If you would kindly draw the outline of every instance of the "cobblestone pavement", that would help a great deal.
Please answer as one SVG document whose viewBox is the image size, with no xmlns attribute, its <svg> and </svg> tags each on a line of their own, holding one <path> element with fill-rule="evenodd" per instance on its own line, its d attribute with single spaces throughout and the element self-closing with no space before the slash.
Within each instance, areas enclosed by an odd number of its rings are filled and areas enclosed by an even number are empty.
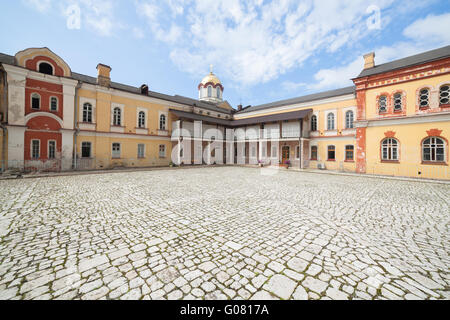
<svg viewBox="0 0 450 320">
<path fill-rule="evenodd" d="M 267 169 L 221 167 L 183 170 L 119 173 L 6 181 L 0 181 L 0 299 L 325 299 L 449 299 L 450 276 L 449 269 L 449 213 L 450 185 L 282 171 L 275 175 Z"/>
</svg>

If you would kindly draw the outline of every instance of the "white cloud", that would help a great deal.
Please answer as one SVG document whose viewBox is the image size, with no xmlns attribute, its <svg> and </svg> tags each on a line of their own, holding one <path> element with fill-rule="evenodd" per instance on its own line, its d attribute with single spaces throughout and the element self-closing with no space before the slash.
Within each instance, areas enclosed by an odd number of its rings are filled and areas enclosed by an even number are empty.
<svg viewBox="0 0 450 320">
<path fill-rule="evenodd" d="M 429 42 L 436 43 L 443 45 L 450 43 L 450 13 L 439 15 L 428 15 L 426 18 L 417 20 L 405 29 L 403 33 L 406 37 L 429 43 Z"/>
<path fill-rule="evenodd" d="M 47 11 L 51 8 L 52 2 L 51 0 L 23 0 L 23 1 L 25 4 L 26 5 L 34 8 L 40 12 L 43 13 Z"/>
<path fill-rule="evenodd" d="M 132 32 L 133 32 L 133 36 L 137 39 L 143 39 L 145 37 L 145 33 L 144 32 L 141 28 L 135 27 L 133 27 Z"/>
<path fill-rule="evenodd" d="M 235 0 L 198 1 L 184 0 L 172 0 L 165 4 L 155 0 L 144 0 L 137 3 L 137 10 L 146 20 L 155 38 L 171 44 L 171 59 L 181 70 L 191 73 L 197 77 L 202 76 L 209 64 L 214 64 L 218 72 L 237 84 L 250 85 L 271 81 L 287 71 L 300 66 L 315 53 L 322 50 L 333 52 L 357 40 L 367 34 L 366 19 L 366 8 L 371 2 L 367 0 L 318 1 L 308 0 L 300 2 L 296 0 L 283 0 L 267 2 L 260 0 L 239 1 Z M 380 0 L 378 5 L 382 8 L 391 4 L 392 0 Z"/>
<path fill-rule="evenodd" d="M 291 92 L 293 92 L 298 90 L 307 86 L 307 84 L 303 82 L 284 81 L 281 85 L 284 91 Z"/>
</svg>

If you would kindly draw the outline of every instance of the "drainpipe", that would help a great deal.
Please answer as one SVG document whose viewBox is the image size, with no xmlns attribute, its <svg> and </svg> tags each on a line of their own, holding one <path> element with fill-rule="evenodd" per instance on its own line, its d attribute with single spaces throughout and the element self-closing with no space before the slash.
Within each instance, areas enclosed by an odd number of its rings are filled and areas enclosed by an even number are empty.
<svg viewBox="0 0 450 320">
<path fill-rule="evenodd" d="M 7 123 L 7 113 L 8 109 L 7 102 L 8 101 L 7 96 L 8 93 L 7 88 L 7 75 L 5 70 L 3 73 L 4 88 L 3 105 L 5 108 L 5 112 L 3 115 L 4 119 L 2 119 L 2 123 L 1 122 L 0 124 L 0 128 L 1 126 L 3 132 L 2 147 L 2 158 L 4 163 L 3 163 L 1 167 L 1 170 L 2 174 L 5 170 L 6 166 L 6 150 L 7 146 L 6 141 L 7 131 L 7 127 L 2 124 L 5 123 Z"/>
<path fill-rule="evenodd" d="M 79 80 L 75 89 L 74 106 L 75 110 L 74 115 L 74 126 L 75 130 L 74 139 L 74 150 L 73 155 L 74 153 L 74 158 L 73 169 L 76 170 L 77 166 L 77 137 L 80 131 L 78 123 L 78 96 L 78 91 L 81 87 L 82 84 Z"/>
</svg>

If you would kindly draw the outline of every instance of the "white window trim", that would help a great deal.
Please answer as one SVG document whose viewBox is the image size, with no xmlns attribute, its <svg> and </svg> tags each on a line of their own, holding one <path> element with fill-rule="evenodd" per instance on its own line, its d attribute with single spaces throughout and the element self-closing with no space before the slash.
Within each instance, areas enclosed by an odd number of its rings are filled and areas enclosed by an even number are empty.
<svg viewBox="0 0 450 320">
<path fill-rule="evenodd" d="M 30 109 L 33 110 L 41 110 L 42 108 L 42 98 L 40 94 L 36 92 L 32 92 L 30 96 Z M 39 96 L 39 108 L 37 109 L 33 108 L 33 95 L 35 95 Z"/>
<path fill-rule="evenodd" d="M 50 96 L 49 99 L 49 109 L 51 112 L 55 112 L 59 111 L 59 98 L 56 96 Z M 52 98 L 55 98 L 56 100 L 56 110 L 52 110 Z"/>
<path fill-rule="evenodd" d="M 337 109 L 332 109 L 334 110 L 329 110 L 325 111 L 325 115 L 324 113 L 325 119 L 325 126 L 324 130 L 327 131 L 336 131 L 337 129 Z M 334 117 L 333 123 L 334 127 L 334 129 L 328 129 L 328 115 L 331 113 L 333 113 Z"/>
<path fill-rule="evenodd" d="M 82 123 L 83 123 L 83 108 L 85 103 L 87 103 L 91 104 L 92 108 L 92 122 L 86 124 L 95 124 L 96 122 L 96 99 L 90 99 L 82 97 L 80 97 L 79 106 L 79 111 L 80 109 L 79 116 L 79 122 Z"/>
<path fill-rule="evenodd" d="M 57 157 L 57 141 L 53 139 L 49 139 L 51 140 L 48 140 L 47 145 L 47 159 L 56 159 Z M 55 155 L 54 153 L 55 157 L 53 158 L 48 157 L 50 156 L 50 142 L 54 142 L 55 144 Z"/>
<path fill-rule="evenodd" d="M 111 106 L 111 126 L 113 126 L 117 127 L 118 126 L 114 125 L 114 110 L 115 108 L 119 108 L 121 112 L 120 119 L 120 123 L 121 123 L 119 127 L 125 127 L 125 120 L 124 105 L 122 104 L 112 103 Z"/>
<path fill-rule="evenodd" d="M 146 108 L 142 108 L 138 107 L 137 109 L 136 118 L 136 128 L 143 129 L 148 129 L 148 110 Z M 144 127 L 139 127 L 139 114 L 140 112 L 144 112 L 145 116 Z"/>
<path fill-rule="evenodd" d="M 159 146 L 158 144 L 158 152 L 159 158 L 166 158 L 167 148 L 168 147 L 164 144 L 160 144 Z M 162 155 L 161 150 L 161 146 L 164 146 L 164 152 Z"/>
<path fill-rule="evenodd" d="M 423 140 L 421 144 L 422 161 L 424 162 L 431 163 L 447 163 L 447 145 L 446 141 L 442 138 L 438 136 L 431 136 L 424 139 Z M 433 138 L 442 140 L 443 144 L 444 154 L 443 152 L 444 158 L 444 160 L 443 161 L 433 160 L 425 160 L 424 157 L 425 156 L 424 149 L 424 144 L 425 140 L 430 139 L 432 139 Z M 430 148 L 431 150 L 431 147 Z"/>
<path fill-rule="evenodd" d="M 342 109 L 343 118 L 341 124 L 342 122 L 342 126 L 343 130 L 352 130 L 356 128 L 355 124 L 357 115 L 357 107 L 355 106 L 350 106 L 352 107 L 347 107 Z M 353 113 L 353 128 L 347 128 L 346 125 L 346 114 L 348 111 L 352 111 Z"/>
<path fill-rule="evenodd" d="M 32 139 L 30 145 L 30 158 L 33 160 L 37 160 L 41 158 L 41 141 L 38 139 Z M 38 141 L 39 151 L 39 153 L 38 158 L 34 158 L 33 155 L 33 143 L 34 141 Z"/>
<path fill-rule="evenodd" d="M 159 111 L 157 121 L 157 125 L 158 131 L 168 131 L 169 120 L 168 113 L 169 112 L 163 111 Z M 166 119 L 165 128 L 166 129 L 161 129 L 160 126 L 160 121 L 161 115 L 164 115 Z"/>
</svg>

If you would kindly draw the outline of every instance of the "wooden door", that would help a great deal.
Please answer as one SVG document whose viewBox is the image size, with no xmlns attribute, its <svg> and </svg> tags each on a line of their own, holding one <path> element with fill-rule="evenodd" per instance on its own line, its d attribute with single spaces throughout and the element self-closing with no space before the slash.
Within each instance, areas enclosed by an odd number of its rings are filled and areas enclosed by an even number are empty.
<svg viewBox="0 0 450 320">
<path fill-rule="evenodd" d="M 289 146 L 283 146 L 282 149 L 282 164 L 285 164 L 286 161 L 290 159 L 290 150 Z"/>
</svg>

